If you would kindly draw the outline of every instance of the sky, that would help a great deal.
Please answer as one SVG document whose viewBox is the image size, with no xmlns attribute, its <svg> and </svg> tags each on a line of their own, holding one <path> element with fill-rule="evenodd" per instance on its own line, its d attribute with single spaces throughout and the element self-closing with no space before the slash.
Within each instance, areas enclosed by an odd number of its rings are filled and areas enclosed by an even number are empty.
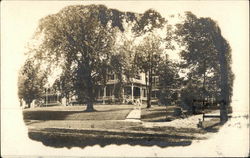
<svg viewBox="0 0 250 158">
<path fill-rule="evenodd" d="M 14 124 L 9 125 L 10 121 L 16 121 L 16 123 L 20 123 L 16 127 L 24 128 L 22 123 L 19 118 L 23 117 L 17 112 L 19 109 L 17 93 L 17 77 L 18 71 L 25 59 L 24 52 L 28 42 L 29 42 L 38 24 L 38 20 L 43 17 L 50 14 L 56 13 L 65 6 L 77 4 L 104 4 L 109 8 L 115 8 L 121 11 L 129 11 L 141 13 L 151 8 L 161 13 L 162 16 L 169 16 L 167 15 L 182 13 L 189 10 L 199 17 L 210 17 L 216 21 L 217 21 L 222 31 L 223 36 L 228 40 L 232 48 L 233 68 L 236 77 L 235 79 L 233 95 L 233 107 L 236 112 L 243 113 L 249 113 L 249 14 L 249 6 L 248 1 L 168 1 L 170 2 L 162 1 L 86 1 L 82 2 L 78 1 L 2 1 L 1 4 L 1 109 L 1 122 L 7 127 L 2 133 L 9 133 L 3 136 L 12 140 L 11 133 L 6 132 L 12 129 Z M 16 154 L 21 151 L 15 150 Z M 16 110 L 17 113 L 12 112 Z M 7 111 L 9 115 L 6 115 Z M 9 116 L 15 116 L 12 118 Z M 6 152 L 10 152 L 8 149 Z"/>
</svg>

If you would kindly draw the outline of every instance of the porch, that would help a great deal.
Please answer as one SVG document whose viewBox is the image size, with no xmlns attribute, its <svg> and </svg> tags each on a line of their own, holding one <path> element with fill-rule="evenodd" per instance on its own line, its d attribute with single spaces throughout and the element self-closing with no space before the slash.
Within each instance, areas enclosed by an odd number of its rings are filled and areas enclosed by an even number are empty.
<svg viewBox="0 0 250 158">
<path fill-rule="evenodd" d="M 121 95 L 120 102 L 122 99 L 122 103 L 130 103 L 134 104 L 139 98 L 140 102 L 145 101 L 147 100 L 147 96 L 146 89 L 145 85 L 144 85 L 132 83 L 131 84 L 127 84 L 123 87 L 121 87 L 120 91 L 118 90 L 115 84 L 111 84 L 104 86 L 102 86 L 98 87 L 97 92 L 97 101 L 102 103 L 105 104 L 108 102 L 117 102 L 119 98 L 117 96 L 119 95 L 116 93 L 121 93 L 120 97 Z"/>
</svg>

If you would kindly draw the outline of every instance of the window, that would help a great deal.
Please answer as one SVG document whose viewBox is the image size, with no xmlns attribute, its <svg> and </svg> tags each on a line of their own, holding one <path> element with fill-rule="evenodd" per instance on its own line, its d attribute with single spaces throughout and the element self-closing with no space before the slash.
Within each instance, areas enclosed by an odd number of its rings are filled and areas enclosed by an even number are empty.
<svg viewBox="0 0 250 158">
<path fill-rule="evenodd" d="M 100 92 L 99 96 L 101 97 L 104 96 L 104 88 L 100 88 Z"/>
<path fill-rule="evenodd" d="M 159 94 L 159 92 L 157 91 L 152 91 L 151 97 L 154 98 L 158 98 Z"/>
<path fill-rule="evenodd" d="M 108 70 L 107 73 L 107 79 L 110 80 L 115 80 L 115 76 L 114 72 L 113 72 L 110 70 Z"/>
<path fill-rule="evenodd" d="M 131 95 L 132 94 L 131 89 L 131 87 L 125 87 L 124 90 L 124 94 L 127 95 Z"/>
<path fill-rule="evenodd" d="M 107 86 L 106 89 L 106 96 L 112 96 L 113 94 L 113 87 L 111 86 Z"/>
<path fill-rule="evenodd" d="M 152 83 L 153 81 L 153 86 L 158 86 L 159 84 L 159 77 L 158 76 L 154 76 L 152 80 L 153 80 Z"/>
<path fill-rule="evenodd" d="M 159 84 L 159 77 L 157 75 L 155 78 L 155 86 L 158 86 Z"/>
<path fill-rule="evenodd" d="M 143 97 L 146 97 L 148 95 L 146 93 L 146 89 L 143 89 Z"/>
<path fill-rule="evenodd" d="M 115 75 L 113 74 L 109 74 L 108 76 L 108 80 L 114 80 L 115 79 Z"/>
<path fill-rule="evenodd" d="M 136 74 L 135 77 L 135 79 L 140 80 L 141 80 L 141 75 L 140 74 Z"/>
</svg>

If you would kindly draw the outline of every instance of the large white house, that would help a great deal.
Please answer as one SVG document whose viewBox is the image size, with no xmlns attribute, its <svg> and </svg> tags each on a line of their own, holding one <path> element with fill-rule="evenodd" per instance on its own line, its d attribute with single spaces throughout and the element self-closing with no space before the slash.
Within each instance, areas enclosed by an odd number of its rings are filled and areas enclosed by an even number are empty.
<svg viewBox="0 0 250 158">
<path fill-rule="evenodd" d="M 140 73 L 136 75 L 136 77 L 130 79 L 126 79 L 125 75 L 121 76 L 123 77 L 122 83 L 123 81 L 123 86 L 121 90 L 122 96 L 122 102 L 125 103 L 134 103 L 138 98 L 141 102 L 145 102 L 147 99 L 146 85 L 148 81 L 146 77 L 145 73 Z M 97 101 L 102 102 L 103 104 L 112 102 L 116 102 L 118 98 L 116 98 L 115 91 L 116 85 L 120 82 L 116 74 L 112 73 L 109 73 L 108 78 L 108 80 L 105 86 L 104 85 L 100 85 L 97 90 Z M 157 95 L 159 90 L 158 87 L 159 80 L 158 76 L 154 76 L 153 79 L 152 97 L 152 101 L 156 101 L 157 99 Z"/>
<path fill-rule="evenodd" d="M 127 79 L 125 75 L 122 75 L 123 79 L 122 78 L 123 85 L 121 89 L 121 97 L 119 101 L 120 101 L 125 104 L 130 103 L 134 103 L 139 100 L 142 104 L 142 102 L 146 102 L 147 98 L 146 84 L 147 85 L 148 84 L 148 80 L 145 74 L 146 73 L 139 73 L 133 78 Z M 96 100 L 98 103 L 107 104 L 114 103 L 118 101 L 117 95 L 114 93 L 118 93 L 115 90 L 120 81 L 115 73 L 109 72 L 108 75 L 107 81 L 105 85 L 99 84 L 96 89 Z M 45 106 L 49 105 L 62 104 L 60 103 L 67 105 L 78 104 L 77 97 L 77 96 L 72 93 L 68 99 L 66 104 L 63 97 L 62 99 L 60 92 L 52 88 L 47 88 L 49 89 L 45 89 L 43 99 L 43 105 Z M 158 102 L 158 98 L 157 98 L 159 90 L 159 77 L 157 76 L 153 76 L 152 80 L 153 84 L 152 85 L 151 102 Z"/>
</svg>

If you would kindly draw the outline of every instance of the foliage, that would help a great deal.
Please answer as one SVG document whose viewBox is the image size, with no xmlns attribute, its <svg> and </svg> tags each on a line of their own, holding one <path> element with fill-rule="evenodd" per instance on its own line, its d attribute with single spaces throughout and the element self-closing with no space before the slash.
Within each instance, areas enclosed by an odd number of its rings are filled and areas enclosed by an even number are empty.
<svg viewBox="0 0 250 158">
<path fill-rule="evenodd" d="M 40 64 L 36 64 L 34 63 L 34 59 L 28 59 L 22 67 L 19 73 L 18 80 L 18 93 L 19 99 L 23 99 L 29 107 L 33 100 L 38 99 L 39 99 L 44 96 L 43 95 L 44 86 L 47 80 L 46 72 L 45 71 L 41 71 L 41 66 Z"/>
<path fill-rule="evenodd" d="M 135 26 L 133 30 L 139 35 L 140 35 L 144 34 L 148 32 L 152 32 L 156 29 L 162 28 L 166 23 L 165 17 L 164 19 L 157 11 L 156 11 L 152 9 L 148 9 L 150 10 L 145 11 L 142 16 L 138 19 L 137 25 Z"/>
<path fill-rule="evenodd" d="M 191 12 L 187 12 L 184 22 L 180 24 L 177 24 L 177 29 L 176 33 L 179 37 L 179 45 L 186 47 L 181 51 L 181 56 L 183 60 L 182 68 L 189 69 L 188 75 L 188 80 L 196 84 L 200 90 L 201 98 L 203 99 L 207 97 L 213 97 L 217 98 L 222 96 L 223 92 L 228 94 L 220 99 L 225 100 L 225 97 L 230 97 L 232 94 L 233 74 L 231 68 L 231 49 L 229 44 L 222 36 L 218 24 L 210 18 L 198 18 L 193 14 Z"/>
<path fill-rule="evenodd" d="M 108 21 L 100 21 L 100 16 L 106 11 L 104 6 L 99 6 L 91 5 L 89 6 L 70 6 L 63 9 L 56 14 L 50 15 L 40 20 L 38 31 L 35 36 L 42 36 L 43 40 L 36 52 L 36 57 L 44 59 L 59 65 L 63 69 L 62 82 L 67 83 L 68 76 L 72 77 L 72 81 L 70 85 L 63 84 L 64 90 L 67 94 L 69 89 L 74 88 L 78 97 L 81 102 L 87 102 L 87 110 L 93 110 L 94 90 L 97 83 L 103 80 L 103 68 L 109 59 L 109 53 L 114 42 L 113 30 Z"/>
<path fill-rule="evenodd" d="M 180 94 L 180 98 L 181 104 L 185 104 L 183 105 L 181 105 L 185 108 L 191 109 L 191 108 L 193 105 L 193 101 L 196 100 L 200 100 L 201 97 L 202 99 L 202 94 L 200 93 L 201 89 L 201 87 L 197 86 L 198 85 L 191 83 L 193 82 L 188 82 L 186 86 L 181 90 Z"/>
<path fill-rule="evenodd" d="M 157 73 L 159 76 L 159 85 L 160 93 L 159 100 L 161 103 L 162 104 L 167 105 L 175 103 L 177 103 L 178 99 L 178 95 L 180 92 L 182 82 L 182 78 L 180 78 L 179 73 L 179 69 L 178 64 L 168 60 L 165 60 L 160 63 Z"/>
<path fill-rule="evenodd" d="M 141 72 L 143 72 L 146 74 L 148 81 L 146 81 L 147 85 L 147 97 L 148 95 L 147 102 L 147 107 L 149 108 L 151 107 L 151 103 L 152 83 L 152 79 L 156 72 L 157 72 L 159 65 L 160 62 L 164 59 L 163 48 L 161 48 L 162 40 L 160 37 L 155 35 L 156 34 L 149 33 L 148 35 L 144 37 L 142 41 L 136 49 L 136 63 Z"/>
<path fill-rule="evenodd" d="M 94 111 L 93 104 L 95 97 L 97 87 L 101 85 L 105 86 L 108 79 L 109 71 L 115 73 L 119 81 L 114 90 L 117 98 L 121 98 L 121 91 L 126 81 L 130 83 L 137 73 L 142 72 L 146 73 L 147 83 L 147 107 L 151 107 L 152 79 L 155 76 L 159 76 L 160 82 L 160 101 L 165 104 L 170 103 L 177 99 L 179 91 L 182 87 L 181 83 L 188 80 L 188 84 L 181 93 L 182 100 L 188 104 L 190 98 L 198 97 L 205 98 L 220 98 L 229 104 L 232 93 L 232 89 L 234 76 L 231 67 L 231 49 L 229 44 L 223 36 L 217 23 L 210 18 L 199 18 L 190 12 L 187 12 L 183 21 L 176 25 L 175 29 L 155 10 L 149 9 L 142 14 L 138 14 L 130 12 L 121 12 L 115 9 L 109 9 L 102 5 L 78 5 L 65 7 L 57 13 L 49 15 L 41 19 L 34 37 L 39 43 L 28 52 L 31 57 L 26 62 L 22 69 L 19 79 L 19 97 L 24 99 L 29 103 L 33 100 L 40 97 L 50 72 L 46 70 L 40 73 L 41 65 L 48 63 L 47 68 L 59 67 L 62 71 L 59 78 L 55 83 L 63 96 L 70 99 L 70 95 L 76 95 L 80 102 L 87 103 L 87 111 Z M 182 50 L 180 54 L 182 61 L 179 63 L 174 63 L 170 61 L 165 53 L 167 49 L 174 49 L 174 42 L 177 42 Z M 181 70 L 187 70 L 185 80 L 179 76 Z M 165 37 L 161 36 L 164 32 Z"/>
</svg>

